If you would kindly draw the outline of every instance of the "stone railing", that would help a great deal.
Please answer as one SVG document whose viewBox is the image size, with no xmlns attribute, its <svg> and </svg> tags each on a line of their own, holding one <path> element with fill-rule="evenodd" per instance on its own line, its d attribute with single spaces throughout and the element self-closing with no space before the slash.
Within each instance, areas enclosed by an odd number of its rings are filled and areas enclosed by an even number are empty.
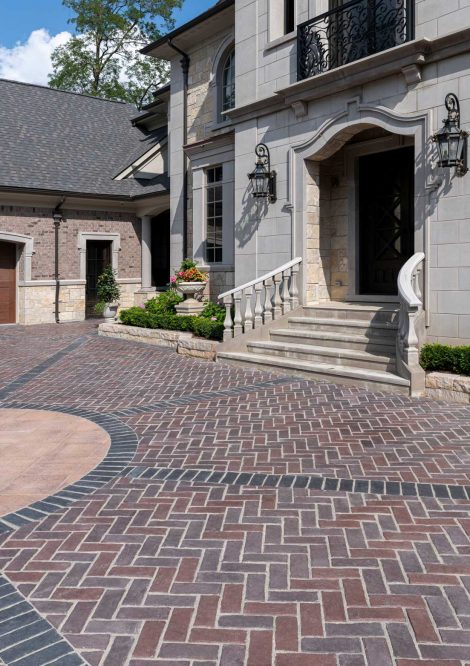
<svg viewBox="0 0 470 666">
<path fill-rule="evenodd" d="M 399 375 L 411 381 L 411 395 L 419 395 L 425 392 L 425 373 L 419 362 L 419 353 L 425 337 L 425 316 L 422 299 L 421 282 L 421 275 L 425 258 L 424 252 L 417 252 L 401 268 L 398 278 L 399 314 L 396 351 L 397 357 L 397 370 Z"/>
<path fill-rule="evenodd" d="M 218 300 L 224 303 L 226 310 L 226 315 L 224 323 L 224 342 L 260 327 L 298 307 L 299 303 L 297 283 L 297 275 L 302 259 L 296 258 L 274 270 L 240 286 L 219 295 Z"/>
</svg>

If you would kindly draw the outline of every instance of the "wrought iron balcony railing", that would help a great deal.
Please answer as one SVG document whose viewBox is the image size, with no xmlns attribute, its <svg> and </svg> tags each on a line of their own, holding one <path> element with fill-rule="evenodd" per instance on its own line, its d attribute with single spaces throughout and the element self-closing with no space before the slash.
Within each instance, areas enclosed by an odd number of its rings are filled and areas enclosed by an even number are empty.
<svg viewBox="0 0 470 666">
<path fill-rule="evenodd" d="M 337 7 L 298 26 L 298 80 L 302 80 L 396 46 L 414 38 L 414 0 L 355 0 L 342 4 L 340 0 L 334 0 Z"/>
</svg>

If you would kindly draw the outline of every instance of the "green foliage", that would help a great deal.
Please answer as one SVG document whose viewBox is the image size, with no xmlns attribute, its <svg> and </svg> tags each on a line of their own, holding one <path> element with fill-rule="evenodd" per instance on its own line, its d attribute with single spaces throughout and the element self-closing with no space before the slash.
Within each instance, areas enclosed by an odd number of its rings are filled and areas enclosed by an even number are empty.
<svg viewBox="0 0 470 666">
<path fill-rule="evenodd" d="M 52 55 L 53 72 L 49 79 L 50 86 L 60 89 L 129 102 L 139 107 L 152 100 L 151 90 L 162 86 L 168 80 L 168 67 L 165 62 L 152 58 L 144 58 L 138 51 L 146 44 L 158 38 L 163 32 L 167 32 L 175 25 L 172 16 L 173 9 L 181 7 L 183 0 L 63 0 L 63 4 L 74 13 L 69 22 L 74 24 L 76 34 L 64 45 L 56 49 Z"/>
<path fill-rule="evenodd" d="M 421 351 L 420 358 L 421 366 L 426 370 L 448 372 L 470 376 L 470 346 L 453 346 L 438 344 L 425 344 Z"/>
<path fill-rule="evenodd" d="M 225 319 L 225 308 L 210 301 L 208 301 L 205 305 L 203 310 L 200 315 L 200 317 L 212 320 L 213 318 L 220 323 L 223 323 Z"/>
<path fill-rule="evenodd" d="M 110 264 L 106 267 L 97 280 L 97 294 L 98 302 L 95 308 L 95 312 L 103 312 L 107 304 L 115 302 L 120 298 L 120 288 L 117 282 L 115 272 Z"/>
<path fill-rule="evenodd" d="M 147 301 L 145 305 L 145 309 L 152 314 L 175 314 L 176 312 L 175 306 L 184 301 L 183 296 L 177 293 L 174 289 L 170 289 Z"/>
<path fill-rule="evenodd" d="M 198 336 L 214 340 L 221 340 L 223 336 L 224 325 L 218 322 L 208 319 L 196 316 L 182 316 L 166 313 L 155 314 L 148 310 L 140 307 L 133 307 L 120 312 L 119 317 L 123 324 L 147 328 L 192 332 Z"/>
<path fill-rule="evenodd" d="M 179 271 L 185 271 L 193 268 L 197 268 L 197 263 L 193 260 L 189 258 L 185 258 L 181 263 Z"/>
<path fill-rule="evenodd" d="M 192 329 L 195 335 L 205 338 L 218 340 L 222 340 L 223 337 L 224 327 L 223 323 L 204 318 L 199 316 L 200 317 L 193 317 Z"/>
</svg>

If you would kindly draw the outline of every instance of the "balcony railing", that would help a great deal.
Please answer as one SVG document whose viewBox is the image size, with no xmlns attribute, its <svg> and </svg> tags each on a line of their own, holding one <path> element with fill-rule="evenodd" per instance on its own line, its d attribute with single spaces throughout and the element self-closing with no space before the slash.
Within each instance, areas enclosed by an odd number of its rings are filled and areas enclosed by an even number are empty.
<svg viewBox="0 0 470 666">
<path fill-rule="evenodd" d="M 302 80 L 396 46 L 414 38 L 414 0 L 352 0 L 298 26 L 298 81 Z"/>
</svg>

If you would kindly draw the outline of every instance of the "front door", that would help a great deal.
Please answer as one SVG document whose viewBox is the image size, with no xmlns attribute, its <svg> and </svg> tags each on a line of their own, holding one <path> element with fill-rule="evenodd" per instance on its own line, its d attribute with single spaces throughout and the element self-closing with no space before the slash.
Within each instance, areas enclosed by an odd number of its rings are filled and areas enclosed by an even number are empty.
<svg viewBox="0 0 470 666">
<path fill-rule="evenodd" d="M 87 241 L 86 254 L 86 316 L 91 317 L 95 316 L 94 307 L 98 301 L 96 291 L 98 278 L 106 267 L 111 263 L 111 241 Z"/>
<path fill-rule="evenodd" d="M 152 276 L 154 286 L 158 288 L 165 287 L 169 283 L 170 275 L 170 211 L 165 211 L 152 220 L 152 235 L 151 239 L 152 257 Z"/>
<path fill-rule="evenodd" d="M 401 267 L 414 252 L 414 147 L 408 147 L 359 158 L 359 285 L 361 294 L 380 295 L 397 295 L 397 278 Z"/>
<path fill-rule="evenodd" d="M 16 319 L 16 245 L 12 243 L 0 242 L 0 324 L 4 324 L 15 323 Z"/>
</svg>

